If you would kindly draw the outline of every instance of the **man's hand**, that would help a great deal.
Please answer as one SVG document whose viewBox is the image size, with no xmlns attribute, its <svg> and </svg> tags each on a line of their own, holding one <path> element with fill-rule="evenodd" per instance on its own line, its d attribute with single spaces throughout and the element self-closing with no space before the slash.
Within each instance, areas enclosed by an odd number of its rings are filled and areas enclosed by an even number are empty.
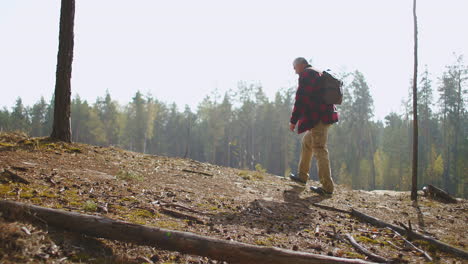
<svg viewBox="0 0 468 264">
<path fill-rule="evenodd" d="M 290 129 L 293 133 L 295 129 L 295 127 L 296 125 L 291 123 L 290 124 Z"/>
</svg>

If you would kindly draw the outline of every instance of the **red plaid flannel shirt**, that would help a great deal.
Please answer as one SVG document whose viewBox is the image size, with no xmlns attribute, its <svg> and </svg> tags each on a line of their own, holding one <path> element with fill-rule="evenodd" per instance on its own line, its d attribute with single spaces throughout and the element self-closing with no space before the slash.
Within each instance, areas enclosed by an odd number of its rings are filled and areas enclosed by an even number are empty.
<svg viewBox="0 0 468 264">
<path fill-rule="evenodd" d="M 318 80 L 320 76 L 318 72 L 309 67 L 308 66 L 299 76 L 299 83 L 295 98 L 295 102 L 290 121 L 293 124 L 297 124 L 299 134 L 311 129 L 320 121 L 326 124 L 330 124 L 338 122 L 339 117 L 336 108 L 333 104 L 325 104 L 323 101 L 323 91 L 318 84 Z"/>
</svg>

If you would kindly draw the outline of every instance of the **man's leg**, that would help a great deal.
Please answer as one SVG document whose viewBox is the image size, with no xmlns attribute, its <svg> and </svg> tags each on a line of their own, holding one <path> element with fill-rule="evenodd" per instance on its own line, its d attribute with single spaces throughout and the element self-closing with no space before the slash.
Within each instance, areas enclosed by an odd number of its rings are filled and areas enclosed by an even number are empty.
<svg viewBox="0 0 468 264">
<path fill-rule="evenodd" d="M 315 154 L 317 160 L 318 172 L 319 178 L 323 188 L 326 192 L 333 193 L 334 189 L 334 183 L 331 177 L 331 171 L 330 167 L 329 156 L 327 146 L 328 130 L 330 126 L 329 124 L 324 124 L 320 122 L 311 130 L 312 134 L 312 146 L 313 154 Z"/>
<path fill-rule="evenodd" d="M 312 152 L 312 134 L 310 130 L 304 134 L 302 140 L 301 153 L 299 163 L 299 171 L 298 175 L 300 179 L 304 182 L 305 182 L 309 179 L 309 175 L 310 165 L 313 153 Z"/>
</svg>

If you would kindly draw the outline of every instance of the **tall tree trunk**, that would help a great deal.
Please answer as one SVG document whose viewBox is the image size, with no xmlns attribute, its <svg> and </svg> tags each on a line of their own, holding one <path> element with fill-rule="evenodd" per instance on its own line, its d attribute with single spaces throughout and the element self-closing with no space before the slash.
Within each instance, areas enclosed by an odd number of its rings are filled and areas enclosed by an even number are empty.
<svg viewBox="0 0 468 264">
<path fill-rule="evenodd" d="M 374 159 L 374 155 L 376 151 L 376 148 L 375 148 L 370 124 L 368 122 L 368 132 L 370 144 L 370 158 L 369 160 L 371 168 L 371 184 L 370 188 L 371 190 L 375 190 L 376 188 L 376 173 Z"/>
<path fill-rule="evenodd" d="M 74 24 L 75 0 L 62 0 L 61 3 L 60 26 L 59 39 L 59 47 L 57 59 L 55 94 L 55 99 L 54 116 L 53 129 L 51 137 L 66 142 L 71 142 L 70 106 L 71 104 L 71 77 L 73 56 L 74 36 Z"/>
<path fill-rule="evenodd" d="M 418 152 L 418 129 L 417 108 L 417 79 L 418 57 L 418 51 L 417 53 L 418 45 L 418 36 L 417 38 L 418 32 L 417 26 L 416 5 L 416 0 L 413 0 L 413 8 L 414 30 L 414 64 L 413 87 L 413 149 L 412 172 L 412 176 L 411 199 L 413 201 L 417 200 L 417 186 Z"/>
</svg>

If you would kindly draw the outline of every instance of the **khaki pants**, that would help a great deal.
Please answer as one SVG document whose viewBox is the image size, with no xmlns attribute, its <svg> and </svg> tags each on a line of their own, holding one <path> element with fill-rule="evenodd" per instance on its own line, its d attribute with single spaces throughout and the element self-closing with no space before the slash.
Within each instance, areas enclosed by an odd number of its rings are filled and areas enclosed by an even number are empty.
<svg viewBox="0 0 468 264">
<path fill-rule="evenodd" d="M 331 175 L 329 156 L 327 146 L 328 130 L 331 125 L 319 122 L 316 126 L 305 133 L 302 140 L 301 154 L 299 164 L 299 178 L 306 182 L 309 178 L 309 172 L 312 158 L 315 154 L 317 161 L 318 173 L 320 181 L 324 190 L 332 193 L 334 189 L 334 184 Z"/>
</svg>

